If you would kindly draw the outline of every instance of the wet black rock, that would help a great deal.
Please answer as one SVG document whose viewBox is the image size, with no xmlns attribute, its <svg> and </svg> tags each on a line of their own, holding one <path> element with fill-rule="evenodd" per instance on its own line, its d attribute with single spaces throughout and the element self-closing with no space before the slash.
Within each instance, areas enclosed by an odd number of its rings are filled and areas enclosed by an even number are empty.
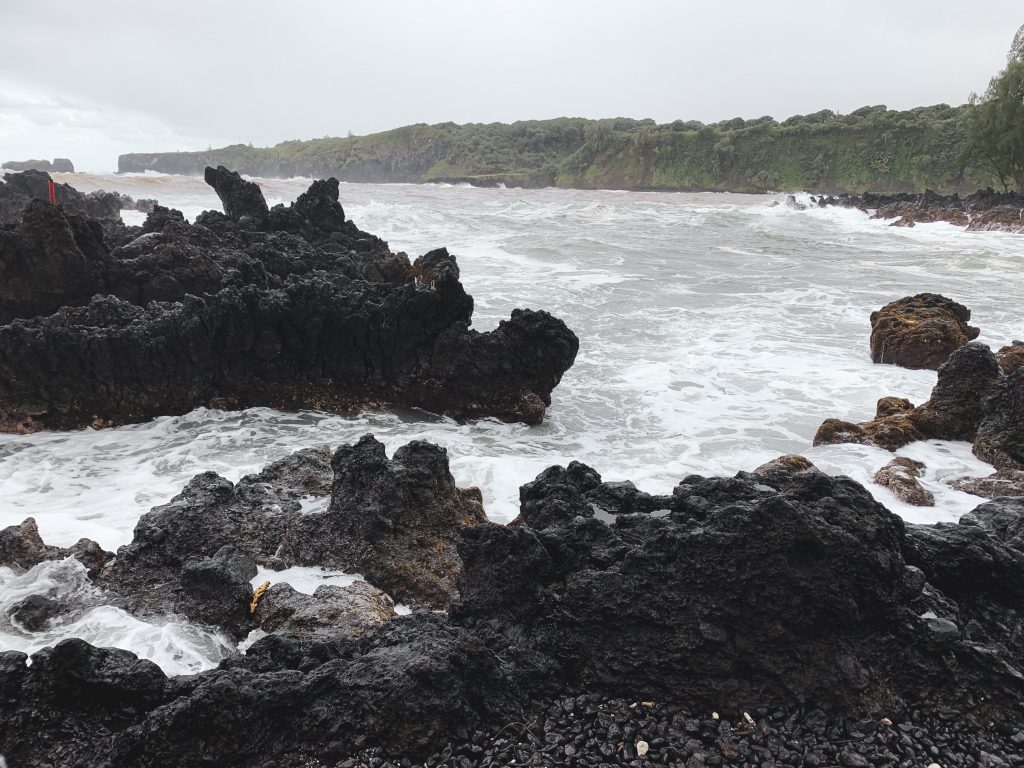
<svg viewBox="0 0 1024 768">
<path fill-rule="evenodd" d="M 974 443 L 974 452 L 980 458 L 993 464 L 999 470 L 1024 470 L 1024 367 L 995 382 L 983 399 L 981 420 Z"/>
<path fill-rule="evenodd" d="M 226 215 L 235 221 L 247 220 L 259 226 L 270 212 L 261 190 L 257 184 L 242 179 L 240 175 L 222 166 L 216 168 L 207 167 L 204 176 L 206 183 L 213 187 L 221 201 Z"/>
<path fill-rule="evenodd" d="M 457 417 L 495 417 L 538 424 L 562 375 L 573 363 L 579 340 L 562 322 L 541 311 L 516 310 L 492 332 L 470 330 L 473 302 L 461 285 L 455 258 L 440 248 L 413 262 L 344 219 L 335 181 L 317 181 L 296 203 L 267 210 L 258 187 L 231 174 L 212 173 L 235 218 L 207 211 L 191 226 L 176 212 L 156 206 L 142 228 L 125 228 L 117 237 L 63 207 L 34 202 L 17 226 L 0 233 L 0 348 L 0 430 L 19 432 L 120 424 L 189 411 L 197 406 L 307 408 L 345 412 L 368 407 L 417 407 Z"/>
<path fill-rule="evenodd" d="M 254 561 L 233 545 L 225 545 L 210 557 L 186 562 L 180 571 L 181 598 L 177 606 L 177 611 L 203 623 L 232 627 L 239 636 L 252 625 L 250 605 L 253 599 L 253 589 L 250 582 L 257 575 L 257 567 Z"/>
<path fill-rule="evenodd" d="M 980 457 L 997 456 L 1003 467 L 1014 468 L 1013 457 L 1024 423 L 1024 410 L 1014 404 L 1018 403 L 1013 376 L 1004 376 L 995 357 L 987 346 L 974 341 L 955 350 L 938 369 L 937 381 L 927 402 L 915 408 L 906 400 L 890 397 L 880 399 L 874 420 L 857 424 L 828 418 L 819 428 L 814 438 L 814 445 L 841 443 L 862 443 L 892 450 L 922 439 L 981 441 L 974 449 Z M 980 429 L 985 420 L 985 430 Z"/>
<path fill-rule="evenodd" d="M 80 641 L 66 641 L 34 655 L 31 667 L 24 666 L 24 654 L 0 654 L 0 749 L 14 766 L 131 766 L 135 767 L 221 765 L 241 766 L 279 764 L 274 757 L 304 755 L 335 759 L 369 744 L 386 744 L 398 754 L 421 754 L 428 745 L 469 736 L 482 727 L 497 729 L 503 716 L 520 710 L 503 676 L 499 659 L 467 631 L 451 626 L 443 616 L 427 614 L 391 621 L 361 640 L 272 636 L 256 642 L 245 657 L 200 675 L 168 681 L 155 666 L 123 651 L 93 648 Z"/>
<path fill-rule="evenodd" d="M 0 654 L 0 751 L 11 766 L 76 766 L 99 765 L 107 753 L 113 734 L 135 723 L 165 700 L 167 680 L 157 665 L 124 650 L 96 648 L 81 640 L 69 639 L 33 654 L 31 667 L 26 667 L 26 654 L 10 651 Z"/>
<path fill-rule="evenodd" d="M 40 535 L 34 518 L 28 518 L 19 525 L 11 526 L 0 530 L 0 566 L 22 570 L 26 570 L 41 562 L 61 557 L 63 553 L 60 548 L 46 545 Z"/>
<path fill-rule="evenodd" d="M 20 524 L 6 527 L 0 531 L 0 566 L 8 567 L 18 571 L 25 571 L 42 562 L 73 556 L 83 564 L 90 573 L 95 574 L 112 557 L 111 553 L 105 551 L 94 541 L 83 538 L 69 548 L 46 545 L 40 535 L 34 518 L 28 518 Z"/>
<path fill-rule="evenodd" d="M 482 525 L 463 530 L 461 594 L 451 611 L 455 620 L 484 634 L 509 658 L 525 686 L 542 689 L 555 681 L 591 690 L 666 696 L 732 710 L 797 700 L 868 710 L 917 696 L 937 683 L 928 677 L 935 664 L 928 627 L 910 603 L 929 600 L 905 567 L 902 554 L 903 521 L 876 503 L 862 487 L 845 478 L 831 478 L 812 468 L 770 467 L 731 479 L 686 478 L 674 491 L 669 514 L 619 514 L 609 526 L 590 502 L 601 482 L 593 471 L 578 464 L 562 471 L 550 470 L 525 489 L 521 526 Z M 969 655 L 961 668 L 945 669 L 947 685 L 996 674 Z"/>
<path fill-rule="evenodd" d="M 96 583 L 125 598 L 127 607 L 138 613 L 178 612 L 240 637 L 266 620 L 276 627 L 287 617 L 272 608 L 304 599 L 268 593 L 269 605 L 252 616 L 248 609 L 253 596 L 250 583 L 257 564 L 276 569 L 297 565 L 326 567 L 361 573 L 368 582 L 397 600 L 431 608 L 445 608 L 454 595 L 461 564 L 457 552 L 460 529 L 485 521 L 479 490 L 456 488 L 444 449 L 417 440 L 402 447 L 389 460 L 382 444 L 369 435 L 354 445 L 339 447 L 328 464 L 329 451 L 309 448 L 270 465 L 258 474 L 242 478 L 236 485 L 213 473 L 198 474 L 171 503 L 154 509 L 140 518 L 131 543 L 121 548 Z M 348 611 L 365 623 L 393 610 L 375 597 L 356 590 L 351 591 Z M 326 604 L 306 607 L 307 613 L 343 612 Z M 337 603 L 343 595 L 325 592 L 323 597 Z"/>
<path fill-rule="evenodd" d="M 8 173 L 0 178 L 0 225 L 15 224 L 21 220 L 25 209 L 31 201 L 36 200 L 49 203 L 49 186 L 51 179 L 48 173 L 35 170 L 28 170 L 18 173 Z M 93 218 L 112 232 L 121 227 L 120 214 L 123 198 L 120 194 L 98 191 L 84 194 L 67 184 L 55 182 L 54 187 L 56 205 L 65 210 Z"/>
<path fill-rule="evenodd" d="M 960 519 L 959 524 L 941 523 L 933 525 L 908 525 L 904 549 L 909 563 L 921 569 L 930 584 L 939 589 L 963 609 L 967 609 L 981 601 L 995 601 L 1024 612 L 1024 498 L 1003 498 L 982 504 Z"/>
<path fill-rule="evenodd" d="M 982 402 L 991 388 L 1003 376 L 994 355 L 986 345 L 974 341 L 953 352 L 939 370 L 936 384 L 928 401 L 913 412 L 912 419 L 917 428 L 928 438 L 952 440 L 974 440 L 982 419 Z"/>
<path fill-rule="evenodd" d="M 29 632 L 38 632 L 46 627 L 50 619 L 62 613 L 62 607 L 59 601 L 42 594 L 34 594 L 20 600 L 10 607 L 7 613 L 8 617 Z"/>
<path fill-rule="evenodd" d="M 455 593 L 460 564 L 457 549 L 461 529 L 486 521 L 479 489 L 458 489 L 449 470 L 447 452 L 438 446 L 417 440 L 397 449 L 389 461 L 383 445 L 368 434 L 354 445 L 339 447 L 332 461 L 334 476 L 330 505 L 324 513 L 302 515 L 288 531 L 277 556 L 284 562 L 338 567 L 363 574 L 368 581 L 400 601 L 445 608 Z"/>
<path fill-rule="evenodd" d="M 360 604 L 349 591 L 323 588 L 310 597 L 275 583 L 261 598 L 252 621 L 276 631 L 213 670 L 169 681 L 133 664 L 131 654 L 60 644 L 27 667 L 21 654 L 0 655 L 0 749 L 18 765 L 198 766 L 407 765 L 601 764 L 660 765 L 919 765 L 924 758 L 950 765 L 985 764 L 980 754 L 1011 755 L 1024 701 L 1024 500 L 1001 500 L 980 506 L 957 525 L 907 526 L 849 478 L 826 476 L 802 457 L 787 456 L 732 478 L 685 477 L 669 496 L 646 495 L 628 483 L 606 483 L 586 464 L 550 468 L 522 489 L 521 515 L 513 525 L 457 524 L 473 498 L 453 487 L 440 449 L 414 443 L 388 460 L 378 442 L 367 438 L 334 454 L 331 504 L 323 510 L 328 472 L 323 451 L 306 451 L 234 485 L 212 474 L 198 476 L 178 498 L 141 519 L 134 539 L 99 576 L 126 594 L 176 584 L 178 598 L 215 596 L 228 605 L 252 567 L 238 552 L 269 565 L 309 545 L 319 560 L 333 555 L 317 536 L 335 543 L 342 554 L 376 547 L 382 560 L 427 544 L 440 520 L 460 531 L 459 595 L 448 612 L 392 617 L 385 599 L 366 585 Z M 96 711 L 80 708 L 82 680 L 99 691 Z M 126 686 L 124 699 L 114 700 L 108 686 Z"/>
<path fill-rule="evenodd" d="M 6 324 L 17 318 L 49 314 L 68 303 L 84 304 L 104 286 L 103 274 L 109 260 L 104 244 L 102 228 L 94 221 L 39 201 L 31 201 L 26 208 L 21 222 L 14 229 L 0 231 L 0 324 Z"/>
</svg>

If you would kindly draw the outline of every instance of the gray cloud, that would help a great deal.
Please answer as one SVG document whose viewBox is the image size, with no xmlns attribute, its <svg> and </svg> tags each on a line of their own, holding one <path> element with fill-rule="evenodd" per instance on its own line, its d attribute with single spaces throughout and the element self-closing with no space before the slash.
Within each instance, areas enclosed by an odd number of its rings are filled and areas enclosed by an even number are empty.
<svg viewBox="0 0 1024 768">
<path fill-rule="evenodd" d="M 184 0 L 156 11 L 144 4 L 96 0 L 85 3 L 6 0 L 0 6 L 0 155 L 68 155 L 86 167 L 111 169 L 119 152 L 202 147 L 237 141 L 268 145 L 285 139 L 372 132 L 414 122 L 489 122 L 562 116 L 716 120 L 770 114 L 780 118 L 825 108 L 845 111 L 880 102 L 899 108 L 942 102 L 961 103 L 1001 68 L 1014 31 L 1024 19 L 1018 0 L 991 0 L 980 14 L 958 2 L 902 3 L 867 0 L 858 3 L 798 2 L 661 2 L 432 0 L 361 3 L 256 0 L 212 3 Z"/>
</svg>

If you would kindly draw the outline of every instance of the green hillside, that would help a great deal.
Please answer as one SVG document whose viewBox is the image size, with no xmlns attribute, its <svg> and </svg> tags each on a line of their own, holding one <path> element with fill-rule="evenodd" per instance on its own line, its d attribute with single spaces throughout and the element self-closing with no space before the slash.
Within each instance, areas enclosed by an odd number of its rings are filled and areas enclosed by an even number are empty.
<svg viewBox="0 0 1024 768">
<path fill-rule="evenodd" d="M 844 116 L 827 110 L 778 122 L 768 116 L 753 120 L 734 119 L 711 125 L 694 121 L 657 124 L 653 120 L 564 118 L 508 124 L 419 124 L 365 136 L 284 142 L 268 149 L 237 145 L 195 152 L 121 155 L 118 172 L 153 170 L 170 173 L 201 174 L 206 165 L 223 165 L 246 174 L 265 177 L 334 176 L 346 181 L 383 182 L 468 182 L 480 185 L 556 186 L 576 188 L 695 190 L 752 192 L 804 190 L 830 192 L 971 191 L 994 183 L 990 175 L 974 168 L 962 168 L 960 160 L 968 106 L 939 105 L 904 111 L 889 110 L 883 106 L 862 108 Z"/>
</svg>

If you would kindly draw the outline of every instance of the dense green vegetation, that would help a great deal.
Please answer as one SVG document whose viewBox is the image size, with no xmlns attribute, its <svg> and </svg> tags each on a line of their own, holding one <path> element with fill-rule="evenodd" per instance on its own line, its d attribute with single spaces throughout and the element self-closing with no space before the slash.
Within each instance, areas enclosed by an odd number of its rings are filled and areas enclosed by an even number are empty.
<svg viewBox="0 0 1024 768">
<path fill-rule="evenodd" d="M 367 136 L 286 142 L 267 149 L 238 145 L 198 152 L 122 155 L 119 161 L 119 172 L 153 170 L 174 173 L 200 174 L 206 165 L 222 164 L 246 174 L 277 177 L 334 176 L 347 181 L 467 181 L 471 183 L 588 188 L 760 191 L 803 190 L 826 192 L 970 191 L 992 184 L 998 175 L 981 158 L 965 156 L 965 132 L 973 114 L 983 105 L 954 107 L 944 104 L 904 111 L 889 110 L 884 106 L 864 107 L 844 116 L 825 110 L 779 122 L 767 116 L 752 120 L 736 118 L 711 125 L 689 120 L 657 125 L 653 120 L 565 118 L 507 124 L 418 124 Z"/>
<path fill-rule="evenodd" d="M 993 78 L 985 94 L 980 98 L 972 95 L 972 107 L 966 115 L 966 132 L 963 156 L 965 162 L 984 169 L 997 177 L 1006 189 L 1012 181 L 1018 190 L 1024 190 L 1024 25 L 1017 32 L 1009 53 L 1007 67 Z"/>
</svg>

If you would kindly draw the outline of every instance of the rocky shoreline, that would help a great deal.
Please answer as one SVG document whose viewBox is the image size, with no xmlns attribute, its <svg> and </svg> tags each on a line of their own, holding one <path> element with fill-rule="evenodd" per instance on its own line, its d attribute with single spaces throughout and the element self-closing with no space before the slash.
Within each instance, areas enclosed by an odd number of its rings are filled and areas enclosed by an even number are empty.
<svg viewBox="0 0 1024 768">
<path fill-rule="evenodd" d="M 886 195 L 867 193 L 860 195 L 848 195 L 811 197 L 811 203 L 823 207 L 833 205 L 859 209 L 877 219 L 896 219 L 889 226 L 912 227 L 919 223 L 944 222 L 963 227 L 968 231 L 996 231 L 1024 233 L 1024 194 L 1017 192 L 997 192 L 990 188 L 962 197 L 957 194 L 942 195 L 927 189 L 923 194 L 905 193 Z"/>
<path fill-rule="evenodd" d="M 196 476 L 173 499 L 140 517 L 130 543 L 111 553 L 89 539 L 64 548 L 46 544 L 31 518 L 0 531 L 0 565 L 56 586 L 2 605 L 3 628 L 28 636 L 61 626 L 100 604 L 143 618 L 181 617 L 244 646 L 207 671 L 175 677 L 129 652 L 70 638 L 32 654 L 0 652 L 0 753 L 10 767 L 354 766 L 767 766 L 877 768 L 1024 766 L 1024 493 L 989 477 L 991 498 L 955 523 L 908 524 L 850 478 L 827 475 L 802 456 L 784 456 L 733 477 L 684 476 L 668 494 L 648 494 L 630 482 L 609 482 L 580 461 L 548 468 L 520 488 L 519 516 L 507 526 L 488 521 L 479 489 L 456 486 L 444 448 L 416 440 L 392 452 L 369 434 L 351 445 L 300 450 L 235 483 L 210 471 Z M 206 173 L 225 206 L 188 225 L 179 212 L 156 206 L 141 229 L 100 222 L 36 200 L 18 222 L 0 228 L 0 290 L 6 290 L 0 340 L 0 404 L 24 430 L 127 422 L 205 402 L 243 408 L 259 388 L 260 404 L 341 408 L 343 404 L 418 405 L 455 415 L 539 420 L 553 388 L 576 356 L 576 336 L 548 314 L 521 309 L 489 335 L 468 330 L 472 309 L 453 257 L 441 248 L 412 261 L 346 220 L 333 182 L 317 182 L 290 207 L 268 208 L 258 188 L 222 167 Z M 894 448 L 925 437 L 968 440 L 1007 477 L 1024 469 L 1024 375 L 1013 344 L 997 355 L 976 342 L 969 309 L 940 295 L 924 294 L 891 303 L 871 317 L 877 362 L 939 369 L 932 398 L 920 408 L 896 397 L 882 398 L 876 423 L 822 425 L 827 437 Z M 342 347 L 357 337 L 358 376 L 332 376 L 324 406 L 323 358 L 277 361 L 258 352 L 309 349 L 299 327 Z M 306 565 L 360 572 L 364 580 L 301 594 L 276 573 Z M 876 480 L 896 489 L 914 482 L 915 465 L 895 460 Z M 221 372 L 215 388 L 179 389 L 211 371 Z M 48 350 L 73 364 L 66 373 L 46 362 Z M 219 340 L 197 355 L 198 338 Z"/>
<path fill-rule="evenodd" d="M 132 654 L 68 639 L 33 655 L 0 653 L 0 748 L 13 765 L 339 765 L 372 748 L 411 764 L 447 747 L 451 765 L 485 764 L 484 735 L 538 716 L 531 703 L 583 696 L 583 713 L 554 713 L 555 736 L 533 746 L 534 764 L 634 764 L 625 741 L 636 737 L 677 765 L 699 751 L 714 766 L 714 748 L 730 765 L 773 763 L 771 728 L 796 736 L 823 718 L 836 722 L 797 751 L 800 765 L 828 765 L 840 746 L 832 733 L 855 722 L 847 751 L 864 756 L 898 748 L 902 760 L 949 745 L 949 727 L 987 752 L 1009 754 L 1005 724 L 1021 723 L 1024 657 L 1017 639 L 1024 630 L 1024 551 L 1019 534 L 1024 498 L 988 501 L 956 524 L 907 525 L 848 478 L 826 476 L 801 457 L 785 457 L 733 478 L 685 477 L 669 496 L 649 496 L 628 483 L 606 483 L 585 464 L 549 468 L 521 490 L 521 517 L 508 527 L 485 522 L 473 492 L 454 489 L 443 450 L 415 442 L 388 459 L 372 437 L 333 453 L 329 504 L 324 512 L 305 512 L 291 495 L 325 493 L 328 473 L 322 453 L 303 451 L 235 485 L 209 474 L 198 476 L 176 499 L 141 518 L 133 542 L 112 555 L 84 541 L 70 551 L 44 545 L 29 522 L 0 532 L 0 565 L 43 568 L 76 557 L 110 601 L 141 615 L 180 612 L 241 637 L 257 626 L 269 634 L 209 672 L 174 679 Z M 343 553 L 363 551 L 367 583 L 358 589 L 331 588 L 303 598 L 281 583 L 256 596 L 250 583 L 256 560 L 278 568 L 296 562 L 350 562 Z M 658 702 L 669 729 L 616 731 L 590 743 L 582 714 L 604 723 L 595 705 L 607 698 Z M 687 713 L 713 711 L 744 730 L 687 733 Z M 921 720 L 901 747 L 863 729 L 884 721 Z M 79 610 L 73 601 L 21 608 L 37 612 L 36 627 Z M 395 616 L 384 588 L 423 607 L 408 616 Z M 443 552 L 439 569 L 416 553 Z M 475 517 L 449 507 L 470 501 Z M 451 600 L 446 614 L 428 610 Z M 366 765 L 385 764 L 375 752 Z"/>
</svg>

